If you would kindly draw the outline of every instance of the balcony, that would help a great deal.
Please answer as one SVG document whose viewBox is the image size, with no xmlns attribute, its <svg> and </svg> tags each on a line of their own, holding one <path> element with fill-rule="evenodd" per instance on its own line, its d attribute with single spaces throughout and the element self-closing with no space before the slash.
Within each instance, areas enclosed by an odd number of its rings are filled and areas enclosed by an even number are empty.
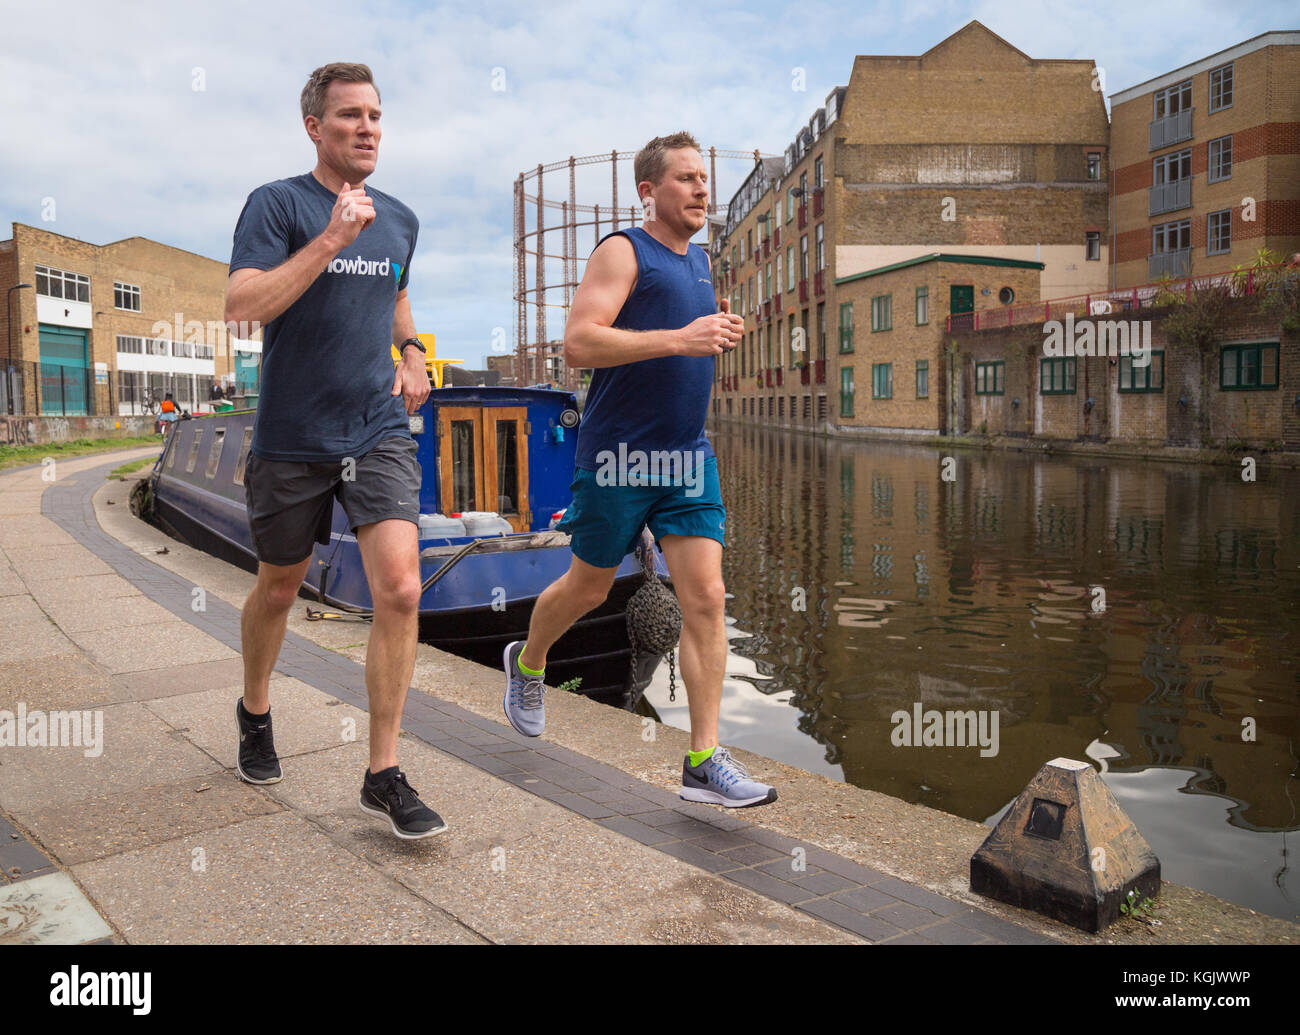
<svg viewBox="0 0 1300 1035">
<path fill-rule="evenodd" d="M 772 302 L 770 298 L 764 300 L 762 304 L 762 316 L 765 321 L 772 319 Z"/>
<path fill-rule="evenodd" d="M 798 209 L 797 214 L 797 224 L 799 229 L 805 229 L 808 222 L 808 206 L 805 204 L 801 204 Z"/>
<path fill-rule="evenodd" d="M 775 370 L 775 377 L 776 387 L 781 387 L 783 383 L 783 372 L 782 368 L 778 367 Z"/>
<path fill-rule="evenodd" d="M 1191 206 L 1191 194 L 1192 178 L 1184 178 L 1149 188 L 1149 215 L 1153 216 Z"/>
<path fill-rule="evenodd" d="M 773 248 L 779 248 L 781 243 L 780 234 L 781 232 L 779 227 L 776 227 L 773 232 Z"/>
<path fill-rule="evenodd" d="M 799 280 L 798 290 L 799 302 L 804 305 L 809 301 L 808 284 L 806 277 Z"/>
<path fill-rule="evenodd" d="M 800 372 L 800 384 L 805 386 L 810 384 L 810 370 L 808 366 L 804 365 L 799 368 Z"/>
<path fill-rule="evenodd" d="M 825 270 L 819 270 L 815 272 L 814 281 L 814 295 L 820 297 L 825 294 L 824 276 Z"/>
<path fill-rule="evenodd" d="M 813 218 L 818 219 L 823 216 L 824 208 L 824 187 L 814 191 L 813 196 Z"/>
<path fill-rule="evenodd" d="M 765 371 L 765 383 L 766 387 L 771 388 L 773 385 L 773 372 L 771 368 L 767 368 Z"/>
<path fill-rule="evenodd" d="M 765 238 L 762 243 L 762 252 L 764 261 L 770 257 L 771 249 L 771 242 L 770 238 Z"/>
<path fill-rule="evenodd" d="M 1148 255 L 1148 281 L 1155 281 L 1166 275 L 1178 278 L 1187 276 L 1190 270 L 1190 248 L 1176 250 Z"/>
<path fill-rule="evenodd" d="M 773 310 L 779 319 L 782 314 L 782 296 L 780 291 L 773 296 Z"/>
<path fill-rule="evenodd" d="M 1192 119 L 1194 109 L 1190 109 L 1149 122 L 1149 152 L 1193 138 Z"/>
<path fill-rule="evenodd" d="M 756 247 L 753 252 L 753 260 L 757 265 L 761 260 L 761 248 Z"/>
<path fill-rule="evenodd" d="M 818 359 L 814 361 L 814 380 L 816 384 L 824 384 L 826 379 L 825 374 L 825 367 L 826 361 L 823 359 Z"/>
</svg>

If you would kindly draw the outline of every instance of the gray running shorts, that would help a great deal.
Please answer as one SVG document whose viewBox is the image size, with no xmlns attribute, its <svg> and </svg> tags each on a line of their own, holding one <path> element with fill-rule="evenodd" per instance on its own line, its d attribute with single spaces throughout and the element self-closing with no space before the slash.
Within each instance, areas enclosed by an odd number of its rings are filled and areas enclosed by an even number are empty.
<svg viewBox="0 0 1300 1035">
<path fill-rule="evenodd" d="M 360 526 L 388 519 L 403 519 L 418 524 L 421 473 L 415 440 L 404 435 L 382 438 L 369 452 L 355 459 L 354 465 L 343 461 L 302 462 L 267 460 L 250 453 L 246 463 L 244 487 L 253 547 L 260 561 L 275 565 L 295 565 L 311 555 L 314 541 L 329 545 L 334 498 L 340 501 L 353 532 Z"/>
</svg>

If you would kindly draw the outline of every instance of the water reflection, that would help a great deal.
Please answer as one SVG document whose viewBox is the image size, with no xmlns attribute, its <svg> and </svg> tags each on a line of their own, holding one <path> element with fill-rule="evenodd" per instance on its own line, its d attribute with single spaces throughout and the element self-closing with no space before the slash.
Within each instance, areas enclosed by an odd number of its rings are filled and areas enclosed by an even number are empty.
<svg viewBox="0 0 1300 1035">
<path fill-rule="evenodd" d="M 1161 858 L 1165 876 L 1276 915 L 1296 918 L 1300 887 L 1285 863 L 1283 833 L 1298 826 L 1296 749 L 1300 742 L 1300 547 L 1297 542 L 1300 475 L 1261 468 L 1258 482 L 1243 483 L 1234 469 L 999 453 L 953 452 L 951 462 L 929 447 L 822 439 L 726 424 L 712 430 L 730 520 L 725 558 L 730 648 L 722 740 L 876 790 L 984 822 L 999 815 L 1046 759 L 1092 758 Z M 998 712 L 999 754 L 982 759 L 978 747 L 902 747 L 891 744 L 892 715 L 924 709 Z M 685 726 L 684 694 L 670 709 L 661 677 L 648 694 L 667 722 Z"/>
</svg>

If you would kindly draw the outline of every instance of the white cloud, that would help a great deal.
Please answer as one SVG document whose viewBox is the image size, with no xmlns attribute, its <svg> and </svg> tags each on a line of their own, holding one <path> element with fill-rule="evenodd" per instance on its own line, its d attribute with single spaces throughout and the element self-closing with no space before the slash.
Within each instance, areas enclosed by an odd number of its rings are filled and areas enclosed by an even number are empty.
<svg viewBox="0 0 1300 1035">
<path fill-rule="evenodd" d="M 952 3 L 939 0 L 862 5 L 729 2 L 706 6 L 595 0 L 557 5 L 499 3 L 485 9 L 388 3 L 358 7 L 333 0 L 268 4 L 241 0 L 218 7 L 152 3 L 113 6 L 64 1 L 54 22 L 48 8 L 9 5 L 0 63 L 12 124 L 0 162 L 0 218 L 40 225 L 41 199 L 57 199 L 56 232 L 100 243 L 138 234 L 224 260 L 242 201 L 255 185 L 310 169 L 315 155 L 299 123 L 298 94 L 309 70 L 330 60 L 362 60 L 374 68 L 383 95 L 386 127 L 375 184 L 408 202 L 422 220 L 412 295 L 419 326 L 436 332 L 451 353 L 478 363 L 493 326 L 513 328 L 512 185 L 519 171 L 568 157 L 637 147 L 654 134 L 687 127 L 707 146 L 780 153 L 834 85 L 847 83 L 854 53 L 919 54 L 974 17 L 1033 57 L 1092 57 L 1105 67 L 1112 92 L 1270 28 L 1286 27 L 1288 10 L 1280 4 L 1225 9 L 1200 0 L 1169 11 L 1114 2 L 1079 4 Z M 608 164 L 582 170 L 578 201 L 608 204 Z M 719 200 L 726 200 L 748 170 L 744 161 L 719 164 Z M 630 165 L 621 163 L 620 203 L 635 201 Z M 791 90 L 791 68 L 806 68 L 807 92 Z M 585 255 L 595 239 L 590 226 L 579 231 L 579 253 Z M 492 91 L 493 69 L 504 69 L 506 91 Z M 547 178 L 548 192 L 568 189 L 564 177 Z M 202 93 L 191 89 L 196 67 L 206 80 Z"/>
</svg>

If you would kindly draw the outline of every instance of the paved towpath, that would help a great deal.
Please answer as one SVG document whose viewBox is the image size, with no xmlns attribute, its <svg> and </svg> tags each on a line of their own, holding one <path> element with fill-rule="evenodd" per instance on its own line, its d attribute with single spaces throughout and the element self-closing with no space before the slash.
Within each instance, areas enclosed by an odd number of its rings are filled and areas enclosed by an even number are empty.
<svg viewBox="0 0 1300 1035">
<path fill-rule="evenodd" d="M 73 709 L 103 718 L 103 747 L 0 747 L 0 942 L 521 942 L 1044 943 L 1095 939 L 970 895 L 960 868 L 985 828 L 740 753 L 757 777 L 779 783 L 783 801 L 767 808 L 734 812 L 682 802 L 673 790 L 686 734 L 658 725 L 648 740 L 640 718 L 566 694 L 548 694 L 548 734 L 541 741 L 522 738 L 500 716 L 500 674 L 421 645 L 399 756 L 414 786 L 450 823 L 446 835 L 406 844 L 356 807 L 367 739 L 363 623 L 306 623 L 296 607 L 271 690 L 285 780 L 268 788 L 249 787 L 235 778 L 234 700 L 240 695 L 239 606 L 253 581 L 249 574 L 172 541 L 129 514 L 129 483 L 104 481 L 108 470 L 137 453 L 59 461 L 52 483 L 36 467 L 0 475 L 0 709 L 38 713 Z M 1202 896 L 1226 912 L 1224 940 L 1293 941 L 1297 928 Z M 1150 939 L 1132 924 L 1113 941 Z M 883 862 L 863 859 L 885 843 Z"/>
</svg>

